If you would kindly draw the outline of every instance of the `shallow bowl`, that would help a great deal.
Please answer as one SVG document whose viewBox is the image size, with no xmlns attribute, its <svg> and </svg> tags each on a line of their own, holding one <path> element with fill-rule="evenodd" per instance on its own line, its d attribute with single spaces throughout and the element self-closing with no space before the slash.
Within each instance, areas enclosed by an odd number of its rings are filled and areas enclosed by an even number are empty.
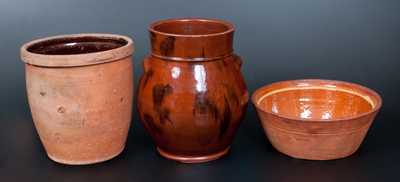
<svg viewBox="0 0 400 182">
<path fill-rule="evenodd" d="M 265 132 L 269 140 L 276 149 L 281 152 L 295 158 L 315 160 L 325 160 L 336 159 L 346 157 L 354 153 L 359 147 L 362 142 L 382 103 L 380 96 L 374 91 L 363 86 L 357 84 L 340 81 L 328 80 L 313 80 L 296 80 L 277 82 L 257 89 L 252 96 L 252 101 L 255 106 Z"/>
</svg>

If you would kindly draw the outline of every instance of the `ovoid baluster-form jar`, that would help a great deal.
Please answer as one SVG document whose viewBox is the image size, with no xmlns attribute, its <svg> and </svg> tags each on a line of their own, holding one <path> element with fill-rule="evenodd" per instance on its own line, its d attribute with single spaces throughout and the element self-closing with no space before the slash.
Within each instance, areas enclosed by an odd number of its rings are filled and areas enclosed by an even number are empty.
<svg viewBox="0 0 400 182">
<path fill-rule="evenodd" d="M 131 39 L 125 36 L 106 34 L 76 34 L 51 37 L 33 41 L 21 46 L 21 58 L 25 62 L 26 84 L 29 104 L 35 126 L 49 158 L 60 163 L 75 165 L 97 163 L 110 159 L 118 155 L 124 148 L 131 120 L 133 85 L 132 63 L 133 43 Z"/>
<path fill-rule="evenodd" d="M 194 163 L 210 161 L 219 158 L 228 152 L 235 133 L 244 116 L 248 100 L 248 93 L 240 69 L 242 61 L 237 55 L 233 54 L 233 41 L 234 27 L 229 23 L 221 20 L 201 19 L 168 19 L 153 23 L 149 28 L 151 41 L 151 55 L 143 61 L 144 73 L 141 79 L 138 94 L 138 108 L 142 123 L 156 144 L 158 152 L 163 156 L 170 159 L 186 163 Z"/>
</svg>

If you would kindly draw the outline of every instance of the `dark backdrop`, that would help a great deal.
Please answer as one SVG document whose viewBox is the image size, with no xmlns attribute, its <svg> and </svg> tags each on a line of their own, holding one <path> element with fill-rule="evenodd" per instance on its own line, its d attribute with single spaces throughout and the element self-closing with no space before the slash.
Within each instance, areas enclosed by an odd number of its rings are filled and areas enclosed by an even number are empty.
<svg viewBox="0 0 400 182">
<path fill-rule="evenodd" d="M 76 0 L 61 1 L 49 0 L 0 0 L 0 181 L 120 181 L 124 180 L 139 181 L 145 180 L 208 181 L 252 181 L 256 180 L 301 181 L 367 181 L 382 181 L 389 180 L 398 181 L 396 172 L 400 170 L 399 120 L 398 116 L 400 96 L 400 0 L 265 0 L 255 1 L 233 0 L 203 0 L 199 1 L 171 0 L 122 1 Z M 359 151 L 346 159 L 319 162 L 293 159 L 277 152 L 266 139 L 252 106 L 249 106 L 247 115 L 234 140 L 231 153 L 222 159 L 204 164 L 192 165 L 181 164 L 161 158 L 155 151 L 149 137 L 144 131 L 135 111 L 132 127 L 130 131 L 126 150 L 118 157 L 110 161 L 96 165 L 75 167 L 60 165 L 51 161 L 47 158 L 34 128 L 27 103 L 24 79 L 24 69 L 19 57 L 19 47 L 25 42 L 41 37 L 53 35 L 86 32 L 102 32 L 128 35 L 134 39 L 136 47 L 134 58 L 135 84 L 142 72 L 141 60 L 149 51 L 148 24 L 156 20 L 174 17 L 203 17 L 224 19 L 232 22 L 236 25 L 235 51 L 244 58 L 243 71 L 250 93 L 260 86 L 276 81 L 291 79 L 310 78 L 336 79 L 358 83 L 369 87 L 380 93 L 383 98 L 383 107 Z"/>
</svg>

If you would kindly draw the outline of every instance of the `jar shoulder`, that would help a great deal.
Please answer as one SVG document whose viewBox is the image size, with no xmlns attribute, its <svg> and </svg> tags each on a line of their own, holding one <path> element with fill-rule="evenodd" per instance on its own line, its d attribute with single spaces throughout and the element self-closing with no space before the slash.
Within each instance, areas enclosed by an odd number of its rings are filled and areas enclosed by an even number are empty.
<svg viewBox="0 0 400 182">
<path fill-rule="evenodd" d="M 220 88 L 235 90 L 245 92 L 247 89 L 241 71 L 235 56 L 231 56 L 223 59 L 213 61 L 195 62 L 171 61 L 167 61 L 152 57 L 146 58 L 143 63 L 144 69 L 144 73 L 141 79 L 141 87 L 154 86 L 158 84 L 167 84 L 177 90 L 187 91 L 191 89 L 195 92 L 201 92 L 217 90 Z"/>
</svg>

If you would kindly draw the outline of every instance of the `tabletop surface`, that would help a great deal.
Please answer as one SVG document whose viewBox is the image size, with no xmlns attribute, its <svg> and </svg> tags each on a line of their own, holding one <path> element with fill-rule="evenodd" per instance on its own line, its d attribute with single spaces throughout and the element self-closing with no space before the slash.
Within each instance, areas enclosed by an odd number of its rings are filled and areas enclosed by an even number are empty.
<svg viewBox="0 0 400 182">
<path fill-rule="evenodd" d="M 398 174 L 400 158 L 398 154 L 400 152 L 396 139 L 394 133 L 384 132 L 385 128 L 373 126 L 361 147 L 353 156 L 343 159 L 328 161 L 311 161 L 294 159 L 280 153 L 273 148 L 266 138 L 252 107 L 249 111 L 234 140 L 231 151 L 227 156 L 215 161 L 199 164 L 183 164 L 163 158 L 157 154 L 150 138 L 144 131 L 136 116 L 133 121 L 134 123 L 130 130 L 127 145 L 122 154 L 112 160 L 94 165 L 80 166 L 69 166 L 56 163 L 52 161 L 47 157 L 34 128 L 29 112 L 26 107 L 17 114 L 2 120 L 0 159 L 0 175 L 4 181 L 64 181 L 118 181 L 133 180 L 170 181 L 257 181 L 339 181 L 384 181 L 389 179 L 393 180 L 397 178 Z M 381 113 L 377 118 L 375 124 L 391 119 Z"/>
</svg>

